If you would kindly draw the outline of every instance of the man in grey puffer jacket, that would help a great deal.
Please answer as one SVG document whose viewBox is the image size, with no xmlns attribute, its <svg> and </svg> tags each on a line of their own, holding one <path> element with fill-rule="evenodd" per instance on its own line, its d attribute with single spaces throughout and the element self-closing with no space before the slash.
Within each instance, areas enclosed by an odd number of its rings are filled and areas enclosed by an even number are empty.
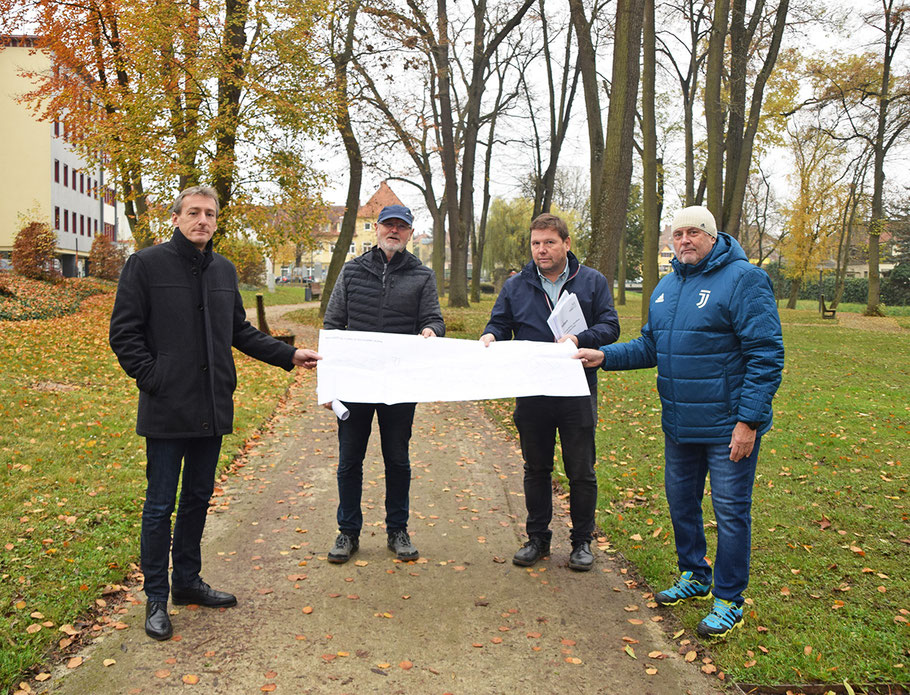
<svg viewBox="0 0 910 695">
<path fill-rule="evenodd" d="M 377 227 L 378 244 L 365 254 L 345 264 L 335 283 L 324 317 L 324 329 L 367 331 L 421 335 L 425 337 L 444 336 L 445 329 L 438 298 L 434 272 L 405 248 L 412 233 L 413 216 L 409 209 L 399 204 L 383 207 L 379 215 Z M 337 517 L 339 533 L 327 557 L 331 563 L 346 563 L 359 547 L 359 537 L 363 522 L 361 507 L 363 460 L 371 431 L 374 412 L 378 417 L 385 470 L 386 496 L 386 526 L 389 547 L 401 560 L 415 560 L 419 555 L 408 534 L 410 468 L 408 448 L 416 404 L 346 403 L 350 417 L 338 421 L 339 459 L 337 475 L 339 498 Z"/>
</svg>

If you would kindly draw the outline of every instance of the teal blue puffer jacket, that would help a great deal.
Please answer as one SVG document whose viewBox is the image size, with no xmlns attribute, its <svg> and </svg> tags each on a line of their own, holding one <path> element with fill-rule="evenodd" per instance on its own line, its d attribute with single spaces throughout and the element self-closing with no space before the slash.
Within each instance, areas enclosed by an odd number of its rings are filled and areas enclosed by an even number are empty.
<svg viewBox="0 0 910 695">
<path fill-rule="evenodd" d="M 605 370 L 618 370 L 657 367 L 658 390 L 662 405 L 662 425 L 665 435 L 678 443 L 728 443 L 737 421 L 758 423 L 758 434 L 764 434 L 772 427 L 772 399 L 780 384 L 784 360 L 784 351 L 780 322 L 770 279 L 765 271 L 749 263 L 738 241 L 721 231 L 711 252 L 695 266 L 673 261 L 674 272 L 663 277 L 650 297 L 649 318 L 640 337 L 630 342 L 603 346 Z"/>
</svg>

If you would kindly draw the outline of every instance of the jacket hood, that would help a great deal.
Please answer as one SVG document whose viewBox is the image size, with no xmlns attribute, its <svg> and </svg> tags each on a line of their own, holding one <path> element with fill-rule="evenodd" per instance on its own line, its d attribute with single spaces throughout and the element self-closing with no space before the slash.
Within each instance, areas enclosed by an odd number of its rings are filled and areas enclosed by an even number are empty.
<svg viewBox="0 0 910 695">
<path fill-rule="evenodd" d="M 694 265 L 684 264 L 674 257 L 671 261 L 674 271 L 682 276 L 688 276 L 703 273 L 707 273 L 738 260 L 749 260 L 738 241 L 725 232 L 718 232 L 717 241 L 706 257 Z"/>
</svg>

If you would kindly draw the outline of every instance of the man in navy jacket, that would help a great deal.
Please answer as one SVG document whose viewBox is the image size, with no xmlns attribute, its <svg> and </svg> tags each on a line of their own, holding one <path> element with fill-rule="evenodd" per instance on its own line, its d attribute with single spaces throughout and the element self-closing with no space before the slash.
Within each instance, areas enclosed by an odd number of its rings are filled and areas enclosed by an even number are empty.
<svg viewBox="0 0 910 695">
<path fill-rule="evenodd" d="M 519 433 L 524 461 L 524 486 L 527 515 L 526 529 L 529 539 L 513 557 L 513 564 L 529 567 L 550 552 L 552 509 L 551 473 L 553 469 L 556 431 L 559 431 L 565 471 L 570 487 L 571 544 L 569 567 L 580 572 L 590 570 L 595 559 L 589 547 L 593 533 L 597 492 L 594 433 L 597 420 L 597 382 L 595 369 L 587 369 L 586 374 L 591 396 L 571 397 L 530 396 L 517 398 L 513 417 Z M 578 347 L 594 347 L 614 342 L 619 334 L 619 324 L 607 279 L 596 270 L 582 265 L 570 251 L 571 243 L 566 223 L 556 215 L 545 213 L 532 220 L 530 231 L 531 261 L 517 274 L 508 279 L 498 297 L 481 339 L 488 347 L 493 341 L 509 339 L 554 342 L 554 337 L 547 320 L 560 295 L 570 292 L 575 294 L 588 327 L 577 334 L 562 337 L 560 342 L 571 340 Z"/>
<path fill-rule="evenodd" d="M 145 630 L 150 637 L 164 641 L 173 635 L 167 608 L 169 589 L 175 605 L 194 604 L 216 607 L 236 605 L 235 595 L 213 589 L 200 578 L 202 537 L 223 435 L 231 433 L 236 375 L 231 346 L 257 359 L 290 371 L 295 365 L 313 369 L 320 355 L 308 349 L 296 349 L 254 328 L 246 319 L 233 263 L 211 249 L 219 208 L 216 191 L 200 185 L 181 192 L 173 202 L 171 220 L 174 230 L 171 240 L 141 250 L 129 257 L 121 274 L 110 324 L 110 344 L 125 372 L 137 382 L 139 402 L 136 432 L 146 438 L 148 482 L 142 518 L 140 555 L 147 601 Z M 170 523 L 183 464 L 181 493 L 172 541 Z M 169 555 L 173 558 L 172 587 L 168 580 Z"/>
<path fill-rule="evenodd" d="M 743 593 L 748 584 L 751 540 L 751 497 L 761 436 L 772 427 L 772 399 L 781 381 L 784 358 L 781 326 L 768 273 L 750 263 L 736 239 L 717 231 L 714 217 L 706 207 L 694 206 L 679 211 L 673 219 L 674 272 L 663 277 L 651 295 L 648 320 L 639 338 L 627 343 L 582 350 L 576 355 L 586 367 L 597 366 L 612 370 L 657 367 L 657 384 L 662 406 L 662 425 L 665 435 L 665 487 L 674 530 L 680 576 L 673 586 L 654 595 L 660 605 L 675 605 L 683 600 L 711 598 L 713 585 L 714 606 L 710 614 L 698 625 L 698 633 L 707 637 L 721 637 L 742 624 Z M 706 560 L 706 543 L 701 508 L 706 476 L 709 471 L 718 538 L 713 570 Z"/>
</svg>

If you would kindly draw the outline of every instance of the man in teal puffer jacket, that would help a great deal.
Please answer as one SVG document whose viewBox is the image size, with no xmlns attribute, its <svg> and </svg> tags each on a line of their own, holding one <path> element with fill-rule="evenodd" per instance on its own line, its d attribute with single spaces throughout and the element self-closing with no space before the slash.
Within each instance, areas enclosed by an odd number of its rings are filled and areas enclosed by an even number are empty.
<svg viewBox="0 0 910 695">
<path fill-rule="evenodd" d="M 705 207 L 695 206 L 680 210 L 673 219 L 674 272 L 663 277 L 651 295 L 648 320 L 639 338 L 627 343 L 604 346 L 598 350 L 578 350 L 585 367 L 600 366 L 607 370 L 657 367 L 658 390 L 662 405 L 662 425 L 665 435 L 665 488 L 674 529 L 680 576 L 672 587 L 654 595 L 660 605 L 674 605 L 687 599 L 706 599 L 714 595 L 713 611 L 697 626 L 701 636 L 721 637 L 742 623 L 743 593 L 748 585 L 751 538 L 751 497 L 761 437 L 772 427 L 772 400 L 781 381 L 784 353 L 780 322 L 770 279 L 765 271 L 750 264 L 738 241 L 716 229 L 714 217 Z M 707 562 L 702 506 L 705 479 L 709 471 L 718 538 L 714 570 Z"/>
</svg>

